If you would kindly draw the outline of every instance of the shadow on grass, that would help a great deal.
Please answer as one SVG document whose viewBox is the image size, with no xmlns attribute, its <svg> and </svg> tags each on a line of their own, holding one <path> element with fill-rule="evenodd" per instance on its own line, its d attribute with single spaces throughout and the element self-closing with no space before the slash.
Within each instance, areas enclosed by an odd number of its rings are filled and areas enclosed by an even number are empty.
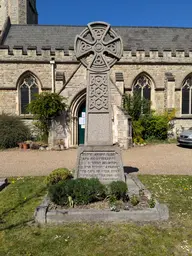
<svg viewBox="0 0 192 256">
<path fill-rule="evenodd" d="M 46 191 L 46 187 L 44 187 L 38 191 L 33 195 L 29 197 L 25 200 L 21 201 L 13 207 L 9 209 L 8 209 L 1 213 L 0 218 L 0 224 L 4 224 L 5 223 L 3 219 L 6 215 L 7 216 L 10 212 L 15 211 L 20 207 L 22 207 L 33 199 L 42 196 L 42 193 Z M 33 218 L 31 218 L 31 219 L 14 224 L 12 224 L 6 227 L 0 228 L 0 232 L 1 231 L 14 228 L 20 226 L 21 226 L 35 219 Z"/>
<path fill-rule="evenodd" d="M 124 166 L 124 173 L 128 174 L 137 172 L 140 170 L 136 167 L 126 166 Z"/>
<path fill-rule="evenodd" d="M 28 224 L 30 222 L 34 221 L 34 218 L 33 218 L 23 221 L 20 222 L 15 224 L 11 224 L 8 226 L 0 228 L 0 231 L 11 230 L 18 227 L 26 226 L 26 224 Z"/>
</svg>

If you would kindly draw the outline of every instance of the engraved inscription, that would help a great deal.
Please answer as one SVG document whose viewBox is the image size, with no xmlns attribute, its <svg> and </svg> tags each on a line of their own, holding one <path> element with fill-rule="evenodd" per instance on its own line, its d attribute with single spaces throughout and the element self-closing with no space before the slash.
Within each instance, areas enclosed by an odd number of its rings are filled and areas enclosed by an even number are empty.
<svg viewBox="0 0 192 256">
<path fill-rule="evenodd" d="M 116 152 L 83 152 L 80 157 L 79 164 L 79 173 L 78 177 L 85 178 L 97 178 L 101 180 L 101 181 L 108 182 L 121 179 L 121 172 L 117 162 L 116 156 Z"/>
</svg>

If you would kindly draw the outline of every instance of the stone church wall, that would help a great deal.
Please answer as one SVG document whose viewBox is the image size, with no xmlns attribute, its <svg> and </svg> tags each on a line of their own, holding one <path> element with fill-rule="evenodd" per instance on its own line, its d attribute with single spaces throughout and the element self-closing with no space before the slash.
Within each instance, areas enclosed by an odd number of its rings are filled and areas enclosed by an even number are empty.
<svg viewBox="0 0 192 256">
<path fill-rule="evenodd" d="M 17 91 L 15 90 L 0 90 L 0 113 L 4 113 L 11 114 L 15 115 L 17 110 L 17 101 L 18 103 L 17 96 Z"/>
<path fill-rule="evenodd" d="M 134 54 L 130 51 L 125 51 L 122 60 L 111 69 L 111 80 L 112 106 L 121 106 L 121 98 L 123 93 L 131 93 L 133 82 L 139 74 L 144 73 L 150 77 L 153 86 L 151 94 L 152 104 L 153 109 L 160 113 L 171 106 L 175 108 L 179 119 L 175 120 L 175 124 L 174 133 L 176 134 L 180 126 L 185 127 L 192 126 L 192 119 L 188 118 L 181 118 L 181 88 L 183 81 L 192 71 L 192 67 L 190 60 L 192 57 L 192 53 L 176 52 L 174 58 L 171 51 L 160 54 L 157 52 L 151 52 L 146 56 L 146 52 L 137 52 Z M 69 106 L 80 92 L 86 88 L 86 70 L 82 65 L 74 75 L 74 73 L 79 64 L 75 59 L 73 50 L 58 50 L 52 51 L 49 47 L 41 49 L 36 49 L 36 47 L 30 47 L 26 50 L 19 46 L 12 49 L 5 47 L 0 49 L 0 58 L 1 62 L 0 77 L 0 112 L 8 112 L 14 114 L 19 114 L 19 103 L 17 85 L 18 79 L 24 72 L 29 71 L 33 73 L 39 80 L 40 84 L 42 90 L 52 90 L 52 68 L 50 61 L 55 59 L 55 74 L 59 72 L 64 74 L 64 80 L 59 80 L 55 79 L 55 86 L 56 92 L 60 91 L 66 81 L 69 82 L 61 94 L 68 99 Z M 123 119 L 123 115 L 117 119 L 119 114 L 118 109 L 114 107 L 114 118 L 117 118 L 114 122 L 114 142 L 122 143 L 124 135 L 122 132 L 126 126 L 126 119 Z M 115 73 L 123 73 L 123 81 L 120 83 L 116 82 Z M 169 82 L 166 77 L 166 73 L 171 73 L 174 79 Z M 70 131 L 62 133 L 69 137 Z M 117 129 L 121 130 L 118 133 Z M 70 146 L 70 141 L 67 142 Z"/>
</svg>

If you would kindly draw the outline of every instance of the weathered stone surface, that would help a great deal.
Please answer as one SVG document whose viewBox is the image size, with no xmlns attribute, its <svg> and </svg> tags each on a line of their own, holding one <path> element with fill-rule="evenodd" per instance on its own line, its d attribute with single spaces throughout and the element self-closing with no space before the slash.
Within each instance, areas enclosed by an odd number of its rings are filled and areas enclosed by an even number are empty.
<svg viewBox="0 0 192 256">
<path fill-rule="evenodd" d="M 50 202 L 47 196 L 46 196 L 43 201 L 41 205 L 36 208 L 34 215 L 36 222 L 40 224 L 46 224 L 47 220 L 46 221 L 47 216 L 47 212 L 48 208 Z"/>
<path fill-rule="evenodd" d="M 113 181 L 120 180 L 126 181 L 125 180 L 123 168 L 120 149 L 116 146 L 80 146 L 78 150 L 78 154 L 77 163 L 76 173 L 75 177 L 78 178 L 99 178 L 100 181 L 104 183 L 109 183 Z"/>
<path fill-rule="evenodd" d="M 136 175 L 127 174 L 126 177 L 126 181 L 128 188 L 128 193 L 129 197 L 133 196 L 134 195 L 140 195 L 140 193 L 144 193 L 145 197 L 149 199 L 150 200 L 152 196 L 149 190 L 147 190 L 143 184 Z"/>
<path fill-rule="evenodd" d="M 94 209 L 84 210 L 71 210 L 68 212 L 61 213 L 56 211 L 48 212 L 47 217 L 47 223 L 53 223 L 55 224 L 71 222 L 117 222 L 117 223 L 121 222 L 130 221 L 142 222 L 161 221 L 165 220 L 164 221 L 168 220 L 169 214 L 168 209 L 165 205 L 161 204 L 158 204 L 158 207 L 146 209 L 144 210 L 133 210 L 131 211 L 123 210 L 119 212 L 113 212 L 109 210 L 98 210 Z"/>
</svg>

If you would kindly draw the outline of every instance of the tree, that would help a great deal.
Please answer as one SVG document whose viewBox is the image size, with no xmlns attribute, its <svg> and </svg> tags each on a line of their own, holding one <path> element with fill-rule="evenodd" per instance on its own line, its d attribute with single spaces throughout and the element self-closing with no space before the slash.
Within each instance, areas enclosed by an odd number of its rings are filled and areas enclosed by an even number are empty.
<svg viewBox="0 0 192 256">
<path fill-rule="evenodd" d="M 28 111 L 35 116 L 33 117 L 38 121 L 34 124 L 40 129 L 42 135 L 42 139 L 46 142 L 48 141 L 49 129 L 50 129 L 51 119 L 57 116 L 63 111 L 67 110 L 67 106 L 65 102 L 66 100 L 65 98 L 61 96 L 56 93 L 52 93 L 44 92 L 36 95 L 35 99 L 30 102 L 27 107 Z"/>
</svg>

